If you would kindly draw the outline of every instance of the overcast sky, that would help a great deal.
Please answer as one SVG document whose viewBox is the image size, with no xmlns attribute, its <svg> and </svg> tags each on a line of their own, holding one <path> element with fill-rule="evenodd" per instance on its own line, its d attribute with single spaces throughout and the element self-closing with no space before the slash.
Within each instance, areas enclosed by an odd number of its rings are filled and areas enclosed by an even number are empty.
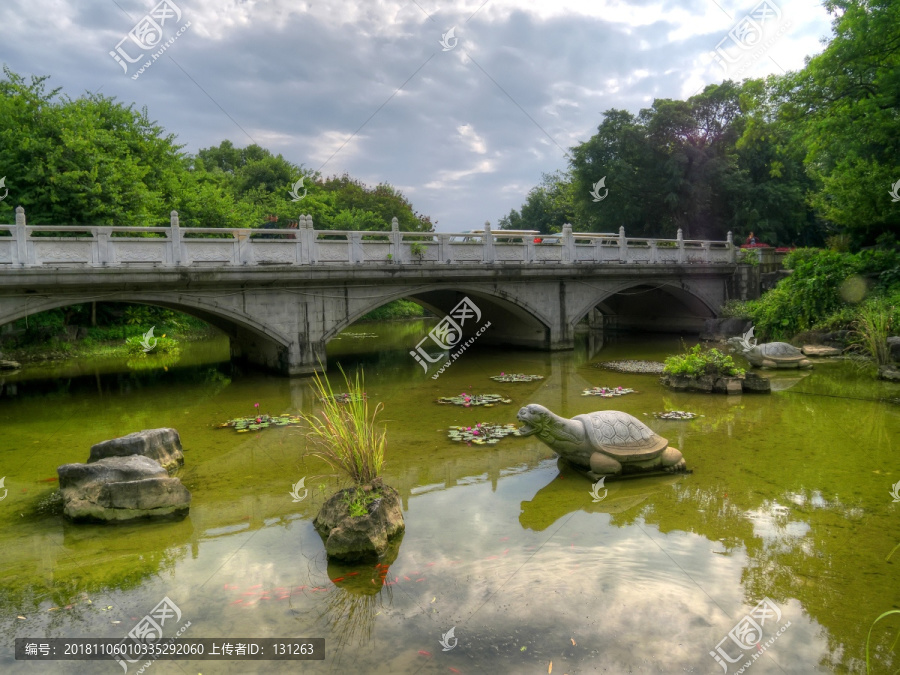
<svg viewBox="0 0 900 675">
<path fill-rule="evenodd" d="M 590 138 L 610 107 L 636 112 L 656 98 L 687 98 L 711 83 L 800 69 L 806 56 L 818 54 L 830 32 L 830 18 L 817 0 L 724 0 L 555 1 L 551 0 L 324 0 L 320 2 L 232 0 L 4 0 L 0 5 L 0 61 L 21 75 L 50 75 L 49 85 L 75 97 L 92 90 L 143 108 L 190 152 L 230 139 L 238 148 L 256 142 L 291 161 L 327 175 L 347 173 L 372 185 L 385 181 L 400 189 L 419 212 L 431 216 L 440 231 L 475 229 L 519 207 L 543 173 L 567 168 L 567 149 Z M 151 58 L 163 43 L 171 43 L 156 61 Z"/>
</svg>

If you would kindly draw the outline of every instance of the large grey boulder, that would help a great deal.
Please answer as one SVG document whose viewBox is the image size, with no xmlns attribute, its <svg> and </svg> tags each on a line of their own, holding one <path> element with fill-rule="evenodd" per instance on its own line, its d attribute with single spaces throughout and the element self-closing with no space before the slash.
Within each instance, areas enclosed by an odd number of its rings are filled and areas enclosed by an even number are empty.
<svg viewBox="0 0 900 675">
<path fill-rule="evenodd" d="M 349 488 L 339 491 L 327 500 L 314 520 L 314 526 L 325 541 L 326 552 L 329 558 L 348 562 L 379 558 L 388 548 L 389 540 L 403 532 L 405 526 L 402 513 L 402 505 L 399 494 L 395 489 L 383 484 L 380 478 L 376 478 L 371 485 Z M 368 511 L 364 516 L 350 516 L 349 503 L 355 496 L 357 489 L 374 495 L 375 499 L 368 504 Z"/>
<path fill-rule="evenodd" d="M 888 364 L 889 365 L 883 365 L 878 367 L 878 378 L 884 380 L 895 382 L 900 382 L 900 369 L 896 366 Z"/>
<path fill-rule="evenodd" d="M 165 469 L 156 461 L 148 457 L 137 455 L 123 457 L 109 457 L 85 464 L 75 463 L 58 466 L 59 488 L 62 496 L 65 515 L 75 521 L 119 521 L 153 517 L 184 517 L 189 511 L 191 494 L 181 483 L 179 479 L 170 477 Z"/>
<path fill-rule="evenodd" d="M 141 455 L 157 461 L 164 468 L 170 473 L 184 464 L 183 450 L 178 432 L 173 428 L 158 428 L 131 433 L 125 436 L 101 442 L 92 446 L 88 463 L 92 463 L 105 458 L 135 455 Z"/>
<path fill-rule="evenodd" d="M 900 361 L 900 336 L 894 336 L 886 338 L 892 359 L 896 361 Z"/>
</svg>

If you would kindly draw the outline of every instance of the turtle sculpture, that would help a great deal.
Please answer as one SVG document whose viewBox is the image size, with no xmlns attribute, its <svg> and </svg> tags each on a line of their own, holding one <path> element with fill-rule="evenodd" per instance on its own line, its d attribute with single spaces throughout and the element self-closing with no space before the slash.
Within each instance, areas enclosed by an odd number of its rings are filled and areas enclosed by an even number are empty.
<svg viewBox="0 0 900 675">
<path fill-rule="evenodd" d="M 529 404 L 518 410 L 517 419 L 524 424 L 518 431 L 521 436 L 535 435 L 565 459 L 574 465 L 589 469 L 591 473 L 600 476 L 663 471 L 676 472 L 685 471 L 685 461 L 679 450 L 668 445 L 667 439 L 660 437 L 638 419 L 624 412 L 610 410 L 578 415 L 571 419 L 562 418 L 539 404 Z"/>
<path fill-rule="evenodd" d="M 785 342 L 774 342 L 758 344 L 753 336 L 753 326 L 741 338 L 733 337 L 728 339 L 728 344 L 739 350 L 752 366 L 764 368 L 808 368 L 812 366 L 811 362 L 804 355 L 801 350 Z"/>
</svg>

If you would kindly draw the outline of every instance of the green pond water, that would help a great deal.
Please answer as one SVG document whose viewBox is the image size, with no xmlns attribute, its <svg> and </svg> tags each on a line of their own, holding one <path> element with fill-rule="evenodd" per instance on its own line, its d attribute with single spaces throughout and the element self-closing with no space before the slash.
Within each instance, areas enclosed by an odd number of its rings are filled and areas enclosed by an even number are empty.
<svg viewBox="0 0 900 675">
<path fill-rule="evenodd" d="M 388 444 L 385 480 L 401 492 L 407 532 L 389 554 L 385 579 L 373 565 L 351 567 L 328 563 L 312 521 L 324 499 L 344 484 L 323 462 L 306 456 L 303 430 L 289 427 L 242 433 L 215 425 L 259 411 L 275 414 L 316 408 L 307 380 L 282 378 L 228 363 L 225 338 L 187 344 L 180 358 L 143 367 L 116 359 L 67 363 L 0 376 L 0 471 L 7 493 L 0 503 L 0 672 L 120 673 L 113 661 L 15 661 L 14 637 L 123 637 L 166 596 L 182 614 L 164 625 L 168 637 L 189 621 L 185 638 L 325 637 L 325 661 L 155 661 L 144 673 L 549 673 L 604 673 L 726 673 L 712 654 L 744 655 L 726 671 L 761 673 L 865 672 L 865 640 L 879 613 L 900 607 L 900 550 L 885 560 L 900 541 L 900 503 L 890 492 L 900 479 L 898 386 L 875 381 L 844 361 L 819 362 L 811 372 L 773 373 L 773 394 L 736 397 L 666 392 L 653 375 L 623 375 L 594 368 L 595 361 L 630 358 L 659 359 L 681 347 L 678 336 L 652 338 L 582 335 L 574 352 L 546 353 L 473 346 L 435 381 L 407 354 L 432 326 L 430 322 L 356 324 L 350 332 L 328 346 L 332 380 L 340 391 L 334 365 L 364 366 L 369 403 L 383 402 Z M 111 526 L 70 524 L 48 507 L 59 464 L 86 461 L 92 443 L 155 426 L 179 429 L 186 461 L 178 475 L 194 496 L 189 517 L 179 522 L 144 522 Z M 693 474 L 608 481 L 602 488 L 563 465 L 537 438 L 505 437 L 496 446 L 452 443 L 447 427 L 513 422 L 519 406 L 537 402 L 566 417 L 606 408 L 632 413 L 682 451 Z M 894 640 L 900 623 L 894 615 L 873 630 L 873 673 L 895 672 L 900 664 Z M 463 392 L 501 394 L 513 403 L 467 409 L 433 402 Z M 637 392 L 612 399 L 580 395 L 593 386 L 625 386 Z M 488 378 L 503 371 L 544 375 L 531 383 L 496 383 Z M 656 420 L 652 412 L 687 410 L 703 416 L 684 421 Z M 748 616 L 761 624 L 762 638 L 746 632 Z M 307 491 L 295 502 L 290 490 L 303 477 Z M 739 648 L 729 631 L 754 646 Z"/>
</svg>

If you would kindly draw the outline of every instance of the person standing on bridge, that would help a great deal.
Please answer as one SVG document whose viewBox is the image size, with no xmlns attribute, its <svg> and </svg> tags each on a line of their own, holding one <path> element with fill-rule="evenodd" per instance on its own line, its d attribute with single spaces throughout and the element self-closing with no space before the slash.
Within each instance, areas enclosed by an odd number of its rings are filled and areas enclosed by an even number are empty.
<svg viewBox="0 0 900 675">
<path fill-rule="evenodd" d="M 756 237 L 753 231 L 751 231 L 748 236 L 746 240 L 746 244 L 749 245 L 756 245 L 758 242 Z"/>
</svg>

